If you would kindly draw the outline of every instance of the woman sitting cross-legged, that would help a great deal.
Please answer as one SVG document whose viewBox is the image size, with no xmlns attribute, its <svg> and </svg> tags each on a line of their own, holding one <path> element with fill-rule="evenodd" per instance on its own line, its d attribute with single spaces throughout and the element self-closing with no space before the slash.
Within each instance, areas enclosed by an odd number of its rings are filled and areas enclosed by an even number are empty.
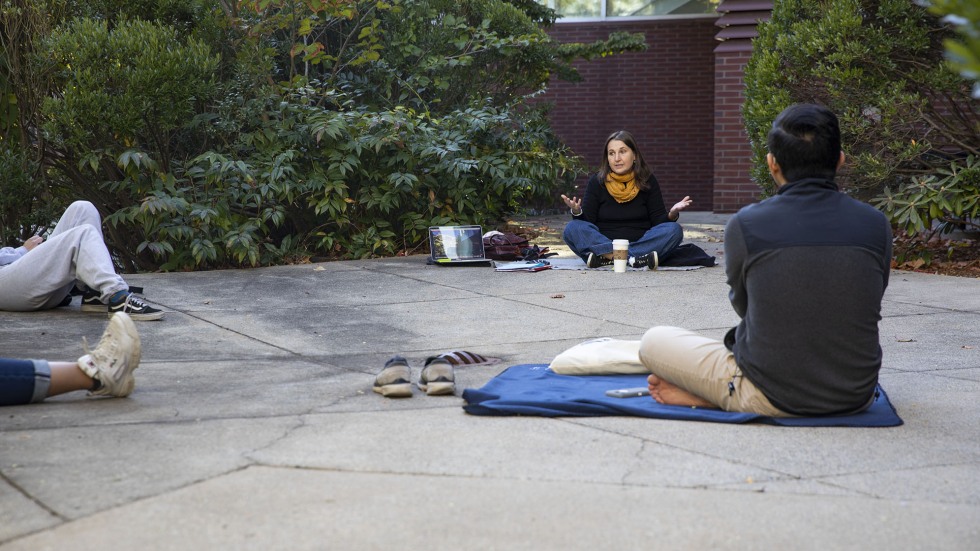
<svg viewBox="0 0 980 551">
<path fill-rule="evenodd" d="M 626 131 L 619 131 L 606 138 L 602 165 L 598 172 L 589 179 L 583 199 L 561 196 L 574 218 L 564 228 L 563 239 L 573 252 L 584 260 L 590 269 L 612 264 L 613 239 L 625 239 L 629 241 L 628 266 L 656 269 L 661 259 L 675 249 L 683 240 L 683 230 L 677 222 L 680 211 L 691 205 L 692 199 L 687 195 L 668 211 L 665 207 L 658 182 L 643 158 L 632 135 Z"/>
</svg>

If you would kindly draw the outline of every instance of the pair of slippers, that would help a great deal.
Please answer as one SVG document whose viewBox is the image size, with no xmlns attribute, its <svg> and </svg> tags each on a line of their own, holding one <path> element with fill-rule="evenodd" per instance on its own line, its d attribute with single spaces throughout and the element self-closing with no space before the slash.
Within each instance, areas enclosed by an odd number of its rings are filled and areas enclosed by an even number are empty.
<svg viewBox="0 0 980 551">
<path fill-rule="evenodd" d="M 381 372 L 377 375 L 373 387 L 373 391 L 389 398 L 412 397 L 411 370 L 408 362 L 404 357 L 396 355 L 389 359 Z M 443 358 L 436 356 L 425 359 L 425 364 L 418 381 L 418 387 L 428 395 L 444 395 L 455 394 L 455 377 L 453 365 Z"/>
<path fill-rule="evenodd" d="M 455 366 L 490 363 L 494 361 L 478 354 L 458 350 L 430 357 L 426 359 L 417 383 L 418 388 L 429 396 L 442 395 L 453 395 L 455 391 Z M 373 387 L 373 391 L 389 398 L 412 397 L 411 368 L 408 361 L 399 354 L 390 358 L 376 378 Z"/>
</svg>

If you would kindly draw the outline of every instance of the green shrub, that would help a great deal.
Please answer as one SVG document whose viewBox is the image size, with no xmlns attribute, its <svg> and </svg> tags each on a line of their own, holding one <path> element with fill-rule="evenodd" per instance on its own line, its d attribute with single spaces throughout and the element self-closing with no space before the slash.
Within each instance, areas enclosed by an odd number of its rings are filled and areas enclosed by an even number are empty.
<svg viewBox="0 0 980 551">
<path fill-rule="evenodd" d="M 270 46 L 289 49 L 289 56 L 278 64 L 278 78 L 323 85 L 351 92 L 358 102 L 384 110 L 399 105 L 438 115 L 489 98 L 498 106 L 521 100 L 524 95 L 542 89 L 554 75 L 567 80 L 579 77 L 571 61 L 645 49 L 644 37 L 640 34 L 614 33 L 607 40 L 589 44 L 557 44 L 539 25 L 554 22 L 554 12 L 528 1 L 510 2 L 499 0 L 392 0 L 388 2 L 357 1 L 338 4 L 311 4 L 298 8 L 291 0 L 270 0 L 260 3 L 254 25 Z"/>
<path fill-rule="evenodd" d="M 564 147 L 544 147 L 550 133 L 543 116 L 535 112 L 518 113 L 490 106 L 476 107 L 435 118 L 403 108 L 384 111 L 326 109 L 297 94 L 276 113 L 269 111 L 265 127 L 242 137 L 241 147 L 252 150 L 247 162 L 211 152 L 192 160 L 176 179 L 157 179 L 141 205 L 124 208 L 109 218 L 110 223 L 141 226 L 146 239 L 137 248 L 153 253 L 165 269 L 280 263 L 298 255 L 298 249 L 321 256 L 355 258 L 392 255 L 424 243 L 428 226 L 493 222 L 521 208 L 524 201 L 549 195 L 559 181 L 568 186 L 581 168 Z M 153 167 L 132 154 L 119 161 L 134 171 Z"/>
<path fill-rule="evenodd" d="M 923 3 L 928 4 L 934 13 L 944 16 L 944 20 L 948 22 L 958 30 L 959 37 L 947 39 L 944 43 L 946 48 L 946 56 L 954 70 L 958 70 L 963 77 L 974 82 L 973 93 L 974 98 L 980 98 L 980 4 L 974 0 L 932 0 Z"/>
<path fill-rule="evenodd" d="M 0 172 L 3 176 L 3 182 L 0 186 L 0 246 L 19 246 L 29 237 L 36 234 L 57 220 L 67 203 L 57 192 L 48 186 L 37 163 L 29 157 L 30 152 L 20 149 L 0 149 Z"/>
<path fill-rule="evenodd" d="M 41 110 L 41 125 L 47 150 L 55 152 L 48 161 L 59 170 L 64 186 L 73 197 L 90 200 L 108 214 L 140 201 L 151 188 L 154 179 L 166 179 L 190 153 L 202 145 L 189 126 L 214 90 L 213 73 L 219 62 L 207 46 L 193 38 L 181 39 L 173 28 L 146 21 L 121 19 L 111 29 L 106 21 L 81 18 L 70 21 L 47 36 L 38 55 L 37 66 L 51 67 L 53 93 L 44 103 Z M 116 253 L 129 267 L 152 268 L 154 262 L 136 252 L 141 237 L 135 232 L 107 228 Z M 132 172 L 117 159 L 131 149 L 154 161 L 153 170 L 163 174 Z"/>
<path fill-rule="evenodd" d="M 980 160 L 973 155 L 964 160 L 950 163 L 948 168 L 940 169 L 935 173 L 914 178 L 895 191 L 887 188 L 881 197 L 872 202 L 888 216 L 894 225 L 910 237 L 919 234 L 946 234 L 958 228 L 980 230 Z"/>
<path fill-rule="evenodd" d="M 112 159 L 127 148 L 138 147 L 153 151 L 162 162 L 164 171 L 184 137 L 180 132 L 191 120 L 215 87 L 212 76 L 218 61 L 204 44 L 193 39 L 181 41 L 172 28 L 141 20 L 123 20 L 110 30 L 106 22 L 88 19 L 77 19 L 50 35 L 45 50 L 56 68 L 55 82 L 59 93 L 46 101 L 44 106 L 45 130 L 49 139 L 73 160 L 83 162 L 97 173 L 103 156 Z"/>
<path fill-rule="evenodd" d="M 837 182 L 849 193 L 866 200 L 913 177 L 928 174 L 948 164 L 951 155 L 980 154 L 980 126 L 976 103 L 969 100 L 969 83 L 949 69 L 944 62 L 942 41 L 951 31 L 924 8 L 906 0 L 785 0 L 774 3 L 771 21 L 759 26 L 759 34 L 745 72 L 746 89 L 743 115 L 754 153 L 752 175 L 767 196 L 774 191 L 765 162 L 766 136 L 777 113 L 793 102 L 823 103 L 838 114 L 848 161 Z"/>
</svg>

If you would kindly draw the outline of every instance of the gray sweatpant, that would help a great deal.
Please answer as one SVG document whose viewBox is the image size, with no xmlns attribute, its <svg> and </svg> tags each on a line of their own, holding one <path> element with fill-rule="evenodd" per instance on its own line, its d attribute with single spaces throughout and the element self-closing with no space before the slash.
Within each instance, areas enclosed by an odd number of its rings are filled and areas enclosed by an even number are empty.
<svg viewBox="0 0 980 551">
<path fill-rule="evenodd" d="M 0 310 L 13 311 L 32 311 L 52 308 L 60 304 L 76 283 L 80 282 L 90 289 L 99 291 L 104 302 L 113 294 L 129 289 L 127 283 L 116 273 L 101 230 L 101 218 L 95 206 L 85 201 L 76 201 L 69 206 L 48 238 L 11 264 L 0 267 Z"/>
</svg>

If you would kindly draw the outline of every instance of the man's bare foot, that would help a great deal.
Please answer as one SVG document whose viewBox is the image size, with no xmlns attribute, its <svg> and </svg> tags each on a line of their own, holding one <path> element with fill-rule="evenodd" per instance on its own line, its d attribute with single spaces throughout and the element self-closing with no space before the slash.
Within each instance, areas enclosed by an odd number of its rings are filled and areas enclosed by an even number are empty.
<svg viewBox="0 0 980 551">
<path fill-rule="evenodd" d="M 718 409 L 715 405 L 667 381 L 662 379 L 652 374 L 648 376 L 648 387 L 650 391 L 651 397 L 659 403 L 667 405 L 675 405 Z"/>
</svg>

